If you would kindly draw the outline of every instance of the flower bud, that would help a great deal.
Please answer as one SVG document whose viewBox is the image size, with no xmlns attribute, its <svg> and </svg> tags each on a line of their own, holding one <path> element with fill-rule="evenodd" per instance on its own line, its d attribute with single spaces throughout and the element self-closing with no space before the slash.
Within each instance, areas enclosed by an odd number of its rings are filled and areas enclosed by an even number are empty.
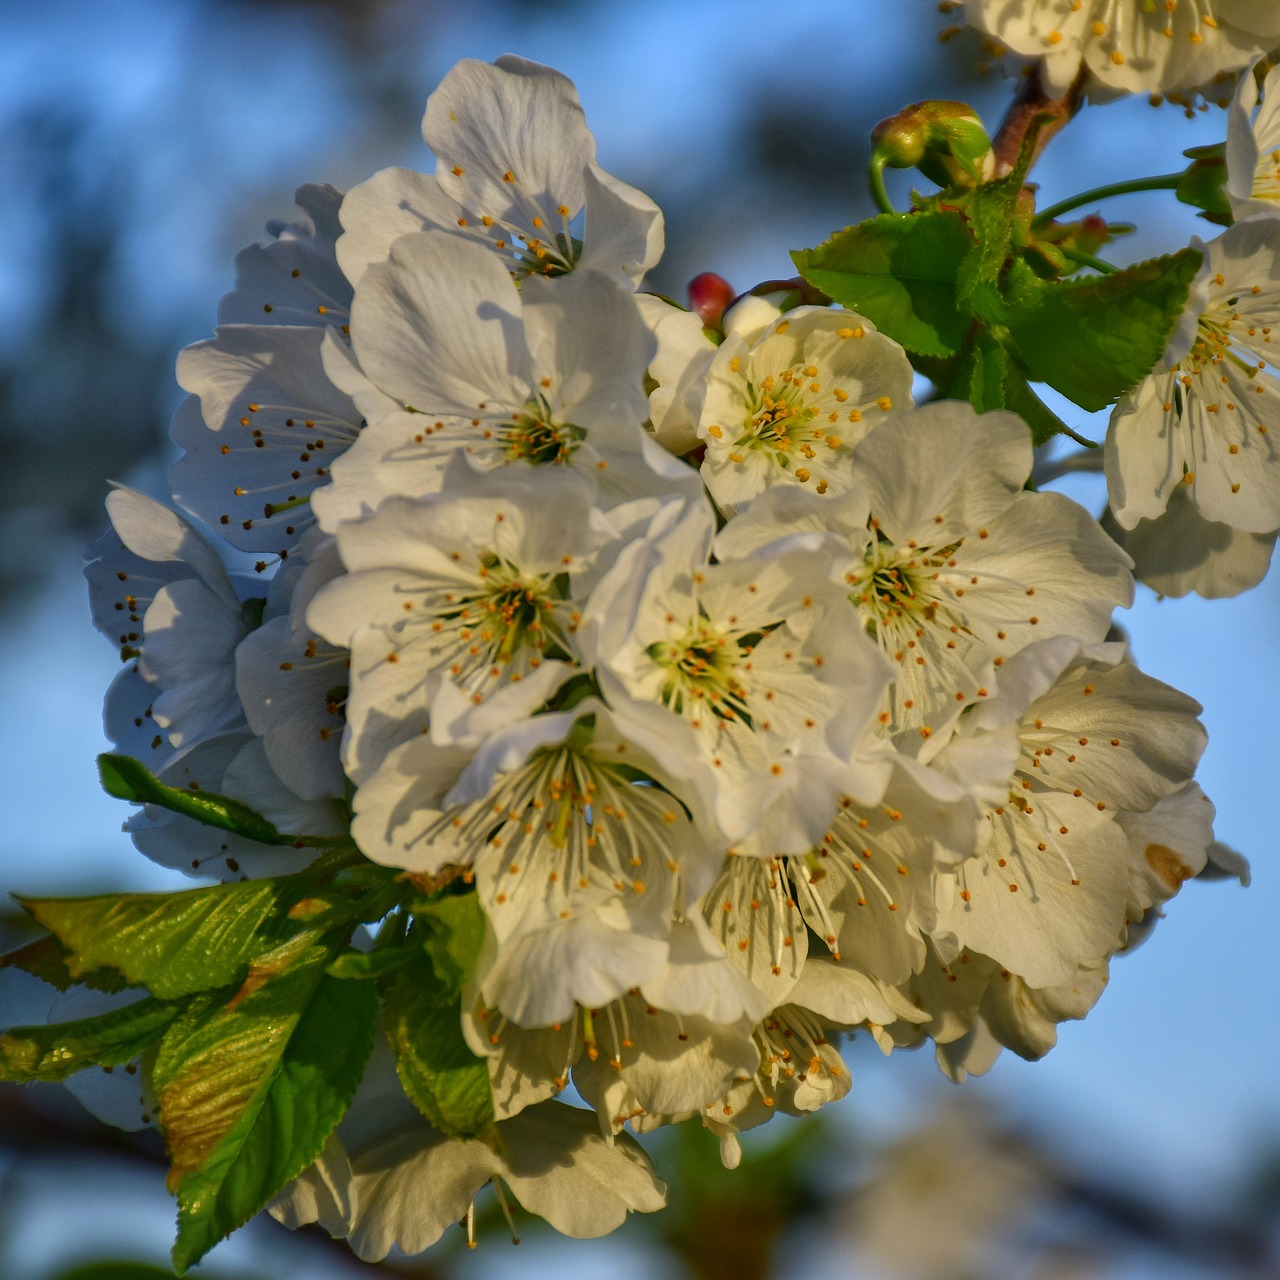
<svg viewBox="0 0 1280 1280">
<path fill-rule="evenodd" d="M 933 181 L 944 187 L 971 188 L 994 174 L 994 157 L 989 138 L 980 120 L 970 107 L 960 102 L 936 100 L 914 104 L 878 124 L 872 132 L 873 158 L 883 166 L 898 168 L 916 167 Z"/>
<path fill-rule="evenodd" d="M 687 290 L 691 309 L 697 313 L 705 326 L 718 329 L 725 311 L 733 301 L 736 295 L 732 285 L 722 276 L 713 272 L 705 272 L 700 274 L 689 283 Z"/>
</svg>

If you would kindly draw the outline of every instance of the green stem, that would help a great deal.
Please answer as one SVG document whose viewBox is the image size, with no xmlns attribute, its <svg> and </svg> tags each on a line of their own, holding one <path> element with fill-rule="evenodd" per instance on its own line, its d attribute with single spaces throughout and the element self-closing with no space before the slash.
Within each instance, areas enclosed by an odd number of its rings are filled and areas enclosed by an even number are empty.
<svg viewBox="0 0 1280 1280">
<path fill-rule="evenodd" d="M 1119 182 L 1098 187 L 1067 199 L 1038 212 L 1032 225 L 1038 227 L 1082 206 L 1098 202 L 1111 197 L 1137 192 L 1176 189 L 1182 180 L 1184 174 L 1176 173 Z"/>
<path fill-rule="evenodd" d="M 1118 267 L 1097 257 L 1063 245 L 1055 246 L 1067 259 L 1092 268 L 1102 274 L 1113 274 L 1119 271 Z"/>
<path fill-rule="evenodd" d="M 884 185 L 883 172 L 885 165 L 885 160 L 883 156 L 873 154 L 869 165 L 868 176 L 871 193 L 876 204 L 883 213 L 895 214 L 898 212 L 890 201 Z"/>
</svg>

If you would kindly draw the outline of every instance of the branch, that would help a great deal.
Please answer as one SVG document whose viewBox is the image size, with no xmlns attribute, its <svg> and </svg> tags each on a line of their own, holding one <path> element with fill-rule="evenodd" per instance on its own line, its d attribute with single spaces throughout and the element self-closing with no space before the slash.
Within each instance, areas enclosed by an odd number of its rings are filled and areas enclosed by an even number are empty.
<svg viewBox="0 0 1280 1280">
<path fill-rule="evenodd" d="M 1011 172 L 1018 158 L 1024 139 L 1036 120 L 1050 117 L 1041 127 L 1036 144 L 1036 159 L 1040 155 L 1050 139 L 1070 121 L 1083 105 L 1086 71 L 1083 65 L 1065 94 L 1054 96 L 1044 86 L 1040 65 L 1036 64 L 1024 81 L 1015 100 L 1008 110 L 993 141 L 997 177 Z"/>
</svg>

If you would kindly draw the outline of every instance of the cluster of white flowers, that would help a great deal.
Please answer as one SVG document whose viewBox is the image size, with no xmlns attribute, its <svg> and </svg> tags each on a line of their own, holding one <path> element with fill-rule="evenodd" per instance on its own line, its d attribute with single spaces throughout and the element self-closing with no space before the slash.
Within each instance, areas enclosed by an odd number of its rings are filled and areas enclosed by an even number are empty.
<svg viewBox="0 0 1280 1280">
<path fill-rule="evenodd" d="M 900 347 L 850 310 L 744 299 L 713 333 L 694 315 L 635 289 L 662 250 L 662 215 L 646 197 L 601 170 L 572 84 L 549 68 L 509 58 L 456 66 L 429 101 L 423 126 L 437 172 L 383 171 L 344 197 L 325 187 L 298 193 L 309 221 L 242 255 L 214 337 L 183 352 L 173 495 L 215 538 L 172 509 L 121 488 L 89 571 L 96 618 L 127 662 L 106 703 L 110 736 L 167 782 L 240 798 L 288 832 L 352 835 L 365 856 L 433 885 L 472 885 L 488 927 L 462 1015 L 467 1041 L 489 1066 L 500 1145 L 441 1136 L 414 1110 L 380 1057 L 323 1157 L 272 1208 L 290 1224 L 317 1221 L 367 1259 L 426 1248 L 492 1179 L 569 1235 L 597 1235 L 664 1200 L 646 1155 L 627 1134 L 700 1115 L 733 1166 L 741 1130 L 842 1097 L 851 1085 L 839 1038 L 862 1029 L 886 1051 L 929 1039 L 952 1076 L 985 1069 L 1002 1046 L 1036 1058 L 1099 997 L 1110 959 L 1208 857 L 1213 809 L 1191 779 L 1205 740 L 1194 701 L 1139 672 L 1109 628 L 1133 592 L 1130 558 L 1066 497 L 1026 490 L 1033 449 L 1021 419 L 951 401 L 911 408 L 912 369 Z M 1236 352 L 1272 322 L 1237 280 L 1261 250 L 1254 222 L 1218 241 L 1177 368 L 1138 390 L 1116 414 L 1120 521 L 1157 516 L 1174 489 L 1214 519 L 1255 534 L 1280 524 L 1280 465 L 1264 411 L 1280 388 Z M 140 849 L 168 865 L 228 879 L 303 865 L 314 851 L 268 848 L 168 812 L 144 810 L 130 824 Z M 1151 451 L 1127 445 L 1150 421 L 1163 436 L 1168 474 L 1152 476 Z M 228 548 L 259 557 L 256 574 L 228 573 Z M 531 1176 L 531 1151 L 552 1151 L 552 1172 Z M 592 1111 L 551 1100 L 571 1084 Z"/>
<path fill-rule="evenodd" d="M 1205 258 L 1159 368 L 1116 404 L 1106 440 L 1105 461 L 1111 505 L 1121 540 L 1139 564 L 1142 579 L 1166 595 L 1231 596 L 1257 585 L 1268 569 L 1280 524 L 1280 380 L 1272 369 L 1273 333 L 1280 321 L 1280 67 L 1266 75 L 1261 106 L 1256 72 L 1244 74 L 1231 107 L 1228 125 L 1226 194 L 1236 221 L 1211 243 L 1192 242 Z"/>
<path fill-rule="evenodd" d="M 1084 70 L 1092 97 L 1105 97 L 1145 91 L 1183 101 L 1202 95 L 1217 98 L 1229 73 L 1237 72 L 1254 58 L 1280 44 L 1280 8 L 1270 0 L 1034 0 L 961 0 L 969 23 L 985 32 L 1018 55 L 1039 60 L 1045 82 L 1052 91 L 1063 93 Z M 948 0 L 943 9 L 960 7 Z"/>
</svg>

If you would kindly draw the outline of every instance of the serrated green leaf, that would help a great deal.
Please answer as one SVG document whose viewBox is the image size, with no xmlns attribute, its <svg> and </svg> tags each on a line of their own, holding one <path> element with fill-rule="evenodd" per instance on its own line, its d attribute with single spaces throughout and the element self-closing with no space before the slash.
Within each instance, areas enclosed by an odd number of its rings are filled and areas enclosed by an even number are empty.
<svg viewBox="0 0 1280 1280">
<path fill-rule="evenodd" d="M 271 822 L 240 801 L 213 793 L 171 787 L 161 782 L 137 760 L 125 755 L 105 753 L 97 757 L 101 784 L 108 795 L 136 803 L 151 804 L 258 842 L 271 845 L 295 845 L 299 837 L 281 834 Z"/>
<path fill-rule="evenodd" d="M 243 990 L 218 1009 L 178 1020 L 163 1037 L 152 1071 L 160 1121 L 173 1161 L 168 1181 L 179 1202 L 178 1234 L 173 1253 L 174 1268 L 181 1274 L 219 1241 L 249 1219 L 315 1159 L 351 1102 L 371 1050 L 377 1019 L 377 993 L 369 984 L 342 982 L 323 973 L 336 945 L 314 944 L 245 995 Z"/>
<path fill-rule="evenodd" d="M 74 985 L 84 985 L 100 991 L 115 992 L 122 990 L 129 984 L 124 975 L 113 969 L 101 969 L 77 975 L 73 975 L 69 962 L 69 950 L 54 936 L 43 936 L 0 957 L 0 968 L 15 968 L 34 976 L 64 992 Z"/>
<path fill-rule="evenodd" d="M 970 327 L 970 315 L 956 305 L 956 277 L 962 262 L 974 243 L 959 212 L 936 210 L 904 215 L 883 214 L 846 229 L 817 248 L 793 252 L 792 257 L 804 278 L 838 302 L 869 318 L 879 329 L 912 352 L 928 356 L 946 356 L 958 353 Z"/>
<path fill-rule="evenodd" d="M 1006 407 L 1023 418 L 1031 429 L 1033 444 L 1037 446 L 1045 443 L 1054 436 L 1067 430 L 1066 425 L 1039 397 L 1020 373 L 1015 369 L 1011 369 L 1005 388 Z"/>
<path fill-rule="evenodd" d="M 1011 369 L 1011 361 L 1003 345 L 987 328 L 979 330 L 970 346 L 961 355 L 956 366 L 955 379 L 948 391 L 949 398 L 969 401 L 977 412 L 981 413 L 1005 407 L 1005 384 Z"/>
<path fill-rule="evenodd" d="M 258 880 L 166 894 L 112 894 L 70 899 L 17 899 L 36 920 L 58 938 L 67 950 L 66 965 L 76 979 L 105 967 L 119 971 L 131 985 L 144 985 L 154 995 L 169 999 L 242 981 L 249 961 L 278 944 L 289 931 L 283 920 L 281 881 Z"/>
<path fill-rule="evenodd" d="M 415 907 L 414 917 L 428 928 L 423 945 L 432 962 L 437 977 L 452 997 L 470 979 L 484 938 L 485 919 L 476 894 L 472 893 L 445 896 Z"/>
<path fill-rule="evenodd" d="M 385 991 L 384 1019 L 387 1035 L 396 1054 L 397 1072 L 409 1098 L 434 1127 L 448 1136 L 463 1137 L 476 1134 L 492 1121 L 494 1115 L 487 1063 L 472 1053 L 461 1032 L 461 1003 L 456 997 L 443 1004 L 441 985 L 425 953 L 403 967 Z"/>
<path fill-rule="evenodd" d="M 1053 284 L 1035 279 L 1029 268 L 1014 262 L 1001 286 L 1003 307 L 987 307 L 988 294 L 974 293 L 985 318 L 996 318 L 1009 328 L 1013 345 L 1031 380 L 1046 383 L 1088 411 L 1107 407 L 1146 376 L 1159 362 L 1169 335 L 1186 302 L 1191 283 L 1200 265 L 1202 255 L 1193 249 L 1184 250 L 1107 275 Z"/>
<path fill-rule="evenodd" d="M 975 190 L 967 210 L 967 217 L 975 243 L 961 263 L 956 275 L 956 297 L 961 300 L 969 299 L 980 282 L 997 280 L 1010 255 L 1017 191 L 1007 192 L 1005 183 L 986 184 Z"/>
<path fill-rule="evenodd" d="M 162 1035 L 183 1010 L 183 1003 L 146 997 L 129 1005 L 87 1018 L 61 1023 L 13 1028 L 0 1035 L 0 1080 L 14 1082 L 59 1081 L 90 1066 L 116 1067 L 132 1060 Z"/>
</svg>

